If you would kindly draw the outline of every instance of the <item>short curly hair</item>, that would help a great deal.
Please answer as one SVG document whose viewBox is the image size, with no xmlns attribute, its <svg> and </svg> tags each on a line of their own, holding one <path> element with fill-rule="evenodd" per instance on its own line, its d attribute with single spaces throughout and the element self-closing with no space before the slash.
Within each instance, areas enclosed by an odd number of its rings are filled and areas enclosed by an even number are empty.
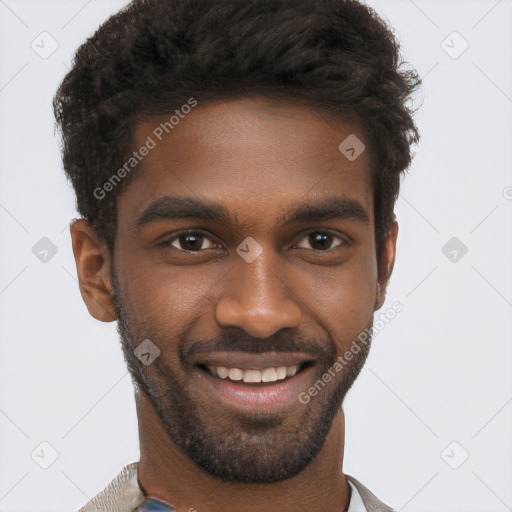
<svg viewBox="0 0 512 512">
<path fill-rule="evenodd" d="M 408 168 L 412 159 L 411 145 L 420 139 L 409 102 L 413 92 L 421 82 L 415 70 L 401 61 L 399 44 L 387 24 L 369 7 L 355 0 L 134 0 L 106 21 L 77 49 L 72 67 L 56 92 L 53 105 L 57 128 L 61 130 L 63 165 L 76 193 L 78 211 L 113 252 L 117 223 L 117 202 L 119 195 L 135 175 L 135 170 L 100 201 L 94 193 L 133 152 L 133 134 L 137 121 L 174 111 L 193 97 L 199 102 L 263 95 L 272 99 L 294 100 L 345 119 L 357 116 L 369 146 L 374 200 L 375 236 L 378 259 L 394 218 L 394 205 L 399 193 L 400 174 Z"/>
</svg>

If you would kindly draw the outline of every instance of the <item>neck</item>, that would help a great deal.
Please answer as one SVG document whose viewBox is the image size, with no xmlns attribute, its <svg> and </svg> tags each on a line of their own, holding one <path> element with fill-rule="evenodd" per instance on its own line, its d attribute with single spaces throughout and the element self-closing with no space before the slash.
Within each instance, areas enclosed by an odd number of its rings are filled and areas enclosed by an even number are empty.
<svg viewBox="0 0 512 512">
<path fill-rule="evenodd" d="M 137 392 L 136 397 L 137 413 L 139 422 L 140 460 L 138 466 L 138 482 L 145 495 L 161 499 L 169 503 L 179 512 L 191 512 L 195 511 L 222 512 L 233 510 L 240 512 L 294 512 L 298 509 L 317 510 L 324 512 L 341 512 L 349 508 L 350 488 L 342 471 L 344 444 L 344 415 L 341 409 L 336 416 L 322 449 L 309 465 L 297 475 L 281 482 L 269 484 L 248 484 L 228 482 L 220 480 L 201 469 L 174 443 L 165 430 L 152 404 L 143 393 Z"/>
</svg>

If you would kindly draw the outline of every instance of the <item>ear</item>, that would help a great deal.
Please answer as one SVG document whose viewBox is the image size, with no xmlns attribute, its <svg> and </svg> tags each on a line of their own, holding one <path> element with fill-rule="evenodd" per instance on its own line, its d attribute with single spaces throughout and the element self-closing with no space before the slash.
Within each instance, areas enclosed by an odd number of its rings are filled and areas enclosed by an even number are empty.
<svg viewBox="0 0 512 512">
<path fill-rule="evenodd" d="M 396 254 L 396 244 L 399 228 L 398 221 L 394 220 L 391 226 L 386 240 L 381 250 L 378 267 L 378 274 L 376 300 L 374 310 L 375 311 L 381 308 L 385 300 L 388 283 L 393 270 Z"/>
<path fill-rule="evenodd" d="M 98 320 L 105 322 L 115 321 L 117 316 L 112 298 L 112 286 L 110 275 L 111 256 L 106 244 L 98 238 L 90 224 L 82 218 L 72 222 L 70 228 L 73 249 L 78 275 L 80 292 L 90 314 Z"/>
</svg>

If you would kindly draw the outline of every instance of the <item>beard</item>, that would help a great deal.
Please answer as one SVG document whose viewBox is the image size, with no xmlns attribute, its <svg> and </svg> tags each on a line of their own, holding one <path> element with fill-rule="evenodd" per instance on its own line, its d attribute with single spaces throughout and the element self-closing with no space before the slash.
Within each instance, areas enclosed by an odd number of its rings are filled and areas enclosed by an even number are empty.
<svg viewBox="0 0 512 512">
<path fill-rule="evenodd" d="M 297 475 L 311 463 L 322 447 L 346 394 L 358 376 L 367 358 L 371 342 L 371 334 L 364 343 L 359 343 L 360 351 L 347 361 L 327 385 L 306 404 L 297 397 L 297 405 L 290 414 L 272 414 L 264 409 L 253 415 L 218 411 L 203 397 L 194 392 L 193 378 L 190 383 L 186 376 L 195 369 L 188 362 L 190 355 L 212 351 L 243 351 L 255 353 L 272 352 L 305 352 L 317 355 L 314 383 L 333 367 L 337 359 L 336 345 L 330 338 L 307 340 L 284 329 L 264 340 L 250 337 L 240 328 L 225 329 L 215 340 L 192 340 L 184 332 L 178 342 L 165 338 L 152 331 L 144 314 L 133 314 L 121 292 L 116 274 L 112 271 L 113 298 L 118 317 L 117 330 L 121 339 L 124 358 L 137 393 L 142 393 L 149 399 L 170 439 L 198 466 L 208 473 L 224 481 L 244 483 L 275 483 Z M 158 357 L 148 366 L 143 365 L 134 352 L 143 339 L 149 339 L 159 347 L 173 347 L 173 358 Z M 366 333 L 372 333 L 373 314 L 365 329 Z"/>
</svg>

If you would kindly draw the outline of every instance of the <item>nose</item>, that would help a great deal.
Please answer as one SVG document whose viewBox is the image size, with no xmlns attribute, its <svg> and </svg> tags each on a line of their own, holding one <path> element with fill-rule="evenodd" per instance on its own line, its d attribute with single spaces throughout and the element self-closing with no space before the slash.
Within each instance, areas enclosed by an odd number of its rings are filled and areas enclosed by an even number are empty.
<svg viewBox="0 0 512 512">
<path fill-rule="evenodd" d="M 300 323 L 302 318 L 302 311 L 297 297 L 292 290 L 297 288 L 290 282 L 286 282 L 286 275 L 273 258 L 265 256 L 265 250 L 257 259 L 250 263 L 245 262 L 241 257 L 235 264 L 229 277 L 222 285 L 221 297 L 216 306 L 215 316 L 218 324 L 225 327 L 234 326 L 244 329 L 250 336 L 262 338 L 268 337 L 283 328 L 297 327 Z"/>
</svg>

